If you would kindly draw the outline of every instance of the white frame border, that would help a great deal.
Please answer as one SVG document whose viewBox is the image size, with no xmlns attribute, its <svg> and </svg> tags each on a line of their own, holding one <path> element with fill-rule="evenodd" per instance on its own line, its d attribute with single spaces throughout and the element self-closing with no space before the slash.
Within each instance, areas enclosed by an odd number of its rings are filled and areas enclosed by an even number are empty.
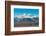
<svg viewBox="0 0 46 36">
<path fill-rule="evenodd" d="M 22 31 L 33 30 L 42 30 L 42 7 L 40 6 L 28 6 L 16 5 L 11 5 L 11 31 Z M 40 9 L 39 12 L 39 27 L 14 27 L 14 19 L 13 21 L 14 17 L 14 8 L 27 8 L 25 9 L 29 8 L 30 10 L 30 8 L 35 9 Z M 27 30 L 27 28 L 28 28 L 28 29 Z"/>
</svg>

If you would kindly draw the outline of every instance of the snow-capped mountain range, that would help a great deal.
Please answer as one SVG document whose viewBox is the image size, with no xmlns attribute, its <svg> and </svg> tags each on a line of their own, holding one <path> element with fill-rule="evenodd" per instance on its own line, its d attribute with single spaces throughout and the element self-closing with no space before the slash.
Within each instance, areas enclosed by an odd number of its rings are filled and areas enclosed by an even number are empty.
<svg viewBox="0 0 46 36">
<path fill-rule="evenodd" d="M 27 15 L 25 14 L 21 15 L 18 15 L 13 18 L 35 18 L 39 16 L 33 16 L 30 14 Z"/>
<path fill-rule="evenodd" d="M 39 24 L 39 17 L 38 16 L 34 16 L 29 14 L 28 15 L 24 14 L 23 15 L 19 15 L 14 17 L 14 24 L 15 28 L 17 26 L 29 26 L 27 25 L 32 26 L 38 26 Z"/>
</svg>

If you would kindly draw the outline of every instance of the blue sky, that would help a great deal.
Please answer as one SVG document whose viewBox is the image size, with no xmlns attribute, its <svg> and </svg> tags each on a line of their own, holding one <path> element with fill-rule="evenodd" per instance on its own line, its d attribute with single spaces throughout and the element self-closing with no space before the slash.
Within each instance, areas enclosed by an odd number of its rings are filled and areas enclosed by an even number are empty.
<svg viewBox="0 0 46 36">
<path fill-rule="evenodd" d="M 26 14 L 30 14 L 34 16 L 38 16 L 39 14 L 39 9 L 28 9 L 24 8 L 26 9 L 22 8 L 14 8 L 14 16 L 19 15 L 21 15 L 25 13 Z"/>
</svg>

